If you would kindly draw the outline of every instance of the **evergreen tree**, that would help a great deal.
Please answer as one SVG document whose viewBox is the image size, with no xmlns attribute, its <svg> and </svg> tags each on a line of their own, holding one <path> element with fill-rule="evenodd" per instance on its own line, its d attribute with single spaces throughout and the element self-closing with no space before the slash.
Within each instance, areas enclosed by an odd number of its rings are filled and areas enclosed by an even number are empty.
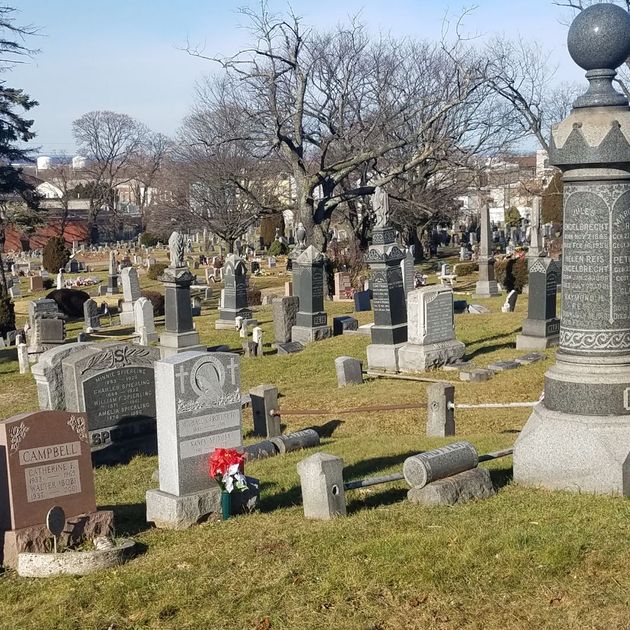
<svg viewBox="0 0 630 630">
<path fill-rule="evenodd" d="M 6 299 L 8 292 L 2 253 L 6 239 L 6 231 L 8 224 L 20 229 L 30 230 L 38 221 L 38 200 L 33 186 L 23 178 L 21 169 L 14 167 L 11 163 L 31 158 L 29 151 L 19 146 L 32 140 L 35 135 L 31 129 L 34 121 L 23 116 L 38 103 L 21 90 L 8 86 L 6 80 L 0 78 L 0 298 Z M 26 36 L 36 33 L 33 27 L 16 25 L 14 18 L 17 9 L 7 6 L 0 6 L 0 74 L 5 73 L 22 57 L 32 55 L 38 51 L 28 48 L 22 43 Z M 0 329 L 4 325 L 0 320 Z"/>
</svg>

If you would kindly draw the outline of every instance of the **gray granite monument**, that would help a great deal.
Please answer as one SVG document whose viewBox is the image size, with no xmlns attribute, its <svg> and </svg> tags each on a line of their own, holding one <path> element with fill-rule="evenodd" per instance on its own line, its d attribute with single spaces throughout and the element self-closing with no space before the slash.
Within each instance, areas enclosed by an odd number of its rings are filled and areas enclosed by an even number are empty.
<svg viewBox="0 0 630 630">
<path fill-rule="evenodd" d="M 134 304 L 141 296 L 138 272 L 134 267 L 124 267 L 121 272 L 121 281 L 123 293 L 123 300 L 119 317 L 121 326 L 130 326 L 134 325 Z"/>
<path fill-rule="evenodd" d="M 499 289 L 495 279 L 494 268 L 495 261 L 491 249 L 491 232 L 490 223 L 489 204 L 486 200 L 481 206 L 480 211 L 481 239 L 478 261 L 479 265 L 479 279 L 476 284 L 475 289 L 475 297 L 492 297 L 500 295 Z"/>
<path fill-rule="evenodd" d="M 84 316 L 84 328 L 85 332 L 90 333 L 99 329 L 101 325 L 97 302 L 93 299 L 87 299 L 83 306 Z"/>
<path fill-rule="evenodd" d="M 405 292 L 401 263 L 405 255 L 395 241 L 395 231 L 389 222 L 389 210 L 387 193 L 378 187 L 374 195 L 374 205 L 376 216 L 376 222 L 373 232 L 372 244 L 365 258 L 373 272 L 372 280 L 374 324 L 371 329 L 371 343 L 367 348 L 368 371 L 391 372 L 398 372 L 398 352 L 407 339 L 407 318 Z"/>
<path fill-rule="evenodd" d="M 465 345 L 455 338 L 453 302 L 453 292 L 450 288 L 438 286 L 428 286 L 410 292 L 407 297 L 408 333 L 408 342 L 399 349 L 399 371 L 404 372 L 420 372 L 452 363 L 462 358 L 465 351 Z"/>
<path fill-rule="evenodd" d="M 614 4 L 597 4 L 584 9 L 574 20 L 568 33 L 568 49 L 574 61 L 585 70 L 590 84 L 587 92 L 576 100 L 568 118 L 553 127 L 550 142 L 550 163 L 562 169 L 564 182 L 564 208 L 562 302 L 559 348 L 555 363 L 545 375 L 544 400 L 535 406 L 515 445 L 514 454 L 514 480 L 524 484 L 576 491 L 630 496 L 630 229 L 630 109 L 626 97 L 615 90 L 612 84 L 617 69 L 630 55 L 630 16 L 627 11 Z"/>
<path fill-rule="evenodd" d="M 272 306 L 275 341 L 277 343 L 287 343 L 291 341 L 291 333 L 292 329 L 296 324 L 297 313 L 299 309 L 299 298 L 296 296 L 286 296 L 279 298 L 274 298 L 272 302 Z"/>
<path fill-rule="evenodd" d="M 107 295 L 119 294 L 118 279 L 116 256 L 115 251 L 111 250 L 109 254 L 109 261 L 108 280 L 107 289 L 106 291 Z"/>
<path fill-rule="evenodd" d="M 160 351 L 163 358 L 182 352 L 193 351 L 204 351 L 206 347 L 199 343 L 199 335 L 194 326 L 191 308 L 190 287 L 197 278 L 190 271 L 185 261 L 185 244 L 183 235 L 173 231 L 169 239 L 170 263 L 159 279 L 165 284 L 165 331 L 160 336 Z"/>
<path fill-rule="evenodd" d="M 231 353 L 186 352 L 156 362 L 156 395 L 158 434 L 159 489 L 153 489 L 146 492 L 147 520 L 160 528 L 183 529 L 221 513 L 221 488 L 209 475 L 209 458 L 215 448 L 236 448 L 242 446 L 242 427 L 239 356 Z"/>
<path fill-rule="evenodd" d="M 223 275 L 224 288 L 222 292 L 223 300 L 219 310 L 219 318 L 215 323 L 215 329 L 226 329 L 233 330 L 235 325 L 235 319 L 240 316 L 244 319 L 252 319 L 252 312 L 248 305 L 246 275 L 246 266 L 243 260 L 234 254 L 230 254 L 227 259 L 222 269 Z"/>
<path fill-rule="evenodd" d="M 296 316 L 296 325 L 292 327 L 291 340 L 303 344 L 331 337 L 331 330 L 327 323 L 327 315 L 324 309 L 324 256 L 314 246 L 310 245 L 295 259 L 293 269 L 293 278 L 294 292 L 299 300 L 299 310 Z"/>
<path fill-rule="evenodd" d="M 110 463 L 124 461 L 135 452 L 153 452 L 155 448 L 155 393 L 154 362 L 160 357 L 157 349 L 122 343 L 88 344 L 65 357 L 62 362 L 65 409 L 69 411 L 85 412 L 88 420 L 88 428 L 95 463 Z"/>
</svg>

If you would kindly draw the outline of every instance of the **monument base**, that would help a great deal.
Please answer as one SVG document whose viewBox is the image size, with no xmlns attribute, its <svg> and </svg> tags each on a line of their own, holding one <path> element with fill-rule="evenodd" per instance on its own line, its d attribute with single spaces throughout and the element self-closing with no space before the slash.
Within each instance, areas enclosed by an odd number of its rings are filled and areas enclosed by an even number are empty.
<svg viewBox="0 0 630 630">
<path fill-rule="evenodd" d="M 462 358 L 465 352 L 465 344 L 455 339 L 432 344 L 421 345 L 408 343 L 402 346 L 398 355 L 398 361 L 399 371 L 404 372 L 422 372 L 432 368 L 437 368 L 454 362 Z"/>
<path fill-rule="evenodd" d="M 215 330 L 236 330 L 236 324 L 234 320 L 226 320 L 218 319 L 215 323 Z"/>
<path fill-rule="evenodd" d="M 209 489 L 189 494 L 178 496 L 155 489 L 147 490 L 146 495 L 146 520 L 153 523 L 157 528 L 166 529 L 183 530 L 221 514 L 221 490 L 218 484 Z"/>
<path fill-rule="evenodd" d="M 16 568 L 18 555 L 23 552 L 42 553 L 51 550 L 51 535 L 46 525 L 42 524 L 9 531 L 0 532 L 0 565 Z M 97 537 L 104 536 L 110 536 L 114 531 L 114 516 L 111 510 L 102 510 L 68 518 L 60 538 L 61 547 L 69 547 L 79 544 L 85 540 L 92 540 Z"/>
<path fill-rule="evenodd" d="M 328 326 L 313 327 L 315 328 L 300 326 L 293 326 L 291 329 L 291 342 L 298 342 L 304 344 L 322 340 L 331 337 L 331 328 Z"/>
<path fill-rule="evenodd" d="M 134 326 L 135 324 L 134 314 L 133 311 L 121 311 L 119 314 L 120 326 Z"/>
<path fill-rule="evenodd" d="M 513 464 L 514 480 L 525 485 L 545 487 L 551 489 L 630 496 L 630 416 L 592 416 L 563 413 L 547 409 L 543 402 L 536 405 L 514 446 Z"/>
<path fill-rule="evenodd" d="M 207 352 L 206 346 L 200 345 L 198 331 L 190 331 L 185 333 L 179 333 L 165 332 L 160 335 L 160 352 L 161 358 L 166 358 L 175 354 L 190 351 L 194 351 Z"/>
<path fill-rule="evenodd" d="M 519 350 L 543 350 L 550 347 L 557 346 L 559 343 L 559 335 L 548 337 L 539 337 L 521 334 L 516 336 L 516 348 Z"/>
<path fill-rule="evenodd" d="M 399 369 L 398 365 L 399 357 L 398 357 L 400 349 L 406 344 L 395 344 L 397 345 L 383 344 L 371 344 L 367 346 L 367 350 L 368 372 L 376 372 L 397 373 Z"/>
<path fill-rule="evenodd" d="M 481 280 L 476 282 L 473 298 L 484 298 L 495 297 L 501 295 L 501 292 L 496 281 L 494 280 L 489 281 L 485 280 Z"/>
</svg>

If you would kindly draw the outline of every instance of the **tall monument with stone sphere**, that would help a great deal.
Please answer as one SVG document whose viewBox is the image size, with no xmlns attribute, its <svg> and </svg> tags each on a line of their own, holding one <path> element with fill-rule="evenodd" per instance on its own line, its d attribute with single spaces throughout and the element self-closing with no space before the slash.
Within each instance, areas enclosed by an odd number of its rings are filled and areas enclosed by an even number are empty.
<svg viewBox="0 0 630 630">
<path fill-rule="evenodd" d="M 630 14 L 615 4 L 596 4 L 582 11 L 574 20 L 568 33 L 568 47 L 573 60 L 585 70 L 590 84 L 587 92 L 576 100 L 568 118 L 553 127 L 550 145 L 550 162 L 562 170 L 564 183 L 563 292 L 559 346 L 556 362 L 545 375 L 544 400 L 537 405 L 515 444 L 514 457 L 514 479 L 521 483 L 552 488 L 630 496 L 630 108 L 626 97 L 616 91 L 612 84 L 617 69 L 630 55 Z"/>
</svg>

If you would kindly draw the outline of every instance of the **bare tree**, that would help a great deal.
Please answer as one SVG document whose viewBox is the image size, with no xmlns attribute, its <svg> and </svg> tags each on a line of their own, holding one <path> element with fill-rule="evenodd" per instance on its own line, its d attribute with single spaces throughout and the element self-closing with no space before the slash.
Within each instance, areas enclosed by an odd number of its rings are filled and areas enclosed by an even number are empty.
<svg viewBox="0 0 630 630">
<path fill-rule="evenodd" d="M 219 108 L 211 109 L 198 107 L 185 119 L 180 132 L 180 137 L 161 181 L 161 192 L 155 219 L 164 229 L 168 223 L 175 223 L 178 227 L 205 226 L 212 232 L 224 240 L 231 252 L 235 241 L 263 215 L 278 212 L 280 207 L 273 168 L 268 160 L 255 160 L 242 142 L 221 143 L 219 139 L 226 125 L 234 124 L 230 112 Z"/>
<path fill-rule="evenodd" d="M 273 16 L 264 1 L 258 11 L 243 10 L 250 23 L 253 45 L 228 59 L 212 59 L 220 63 L 225 72 L 219 81 L 208 82 L 197 103 L 211 109 L 218 106 L 234 112 L 234 123 L 222 142 L 243 141 L 255 157 L 278 155 L 295 182 L 297 218 L 303 222 L 316 245 L 325 248 L 333 213 L 340 208 L 350 208 L 376 189 L 415 169 L 427 169 L 441 161 L 443 155 L 460 142 L 459 151 L 484 150 L 488 137 L 479 125 L 481 109 L 488 109 L 494 96 L 488 87 L 488 62 L 458 38 L 452 45 L 397 40 L 385 37 L 372 42 L 361 24 L 355 20 L 326 34 L 304 28 L 296 15 Z M 202 51 L 189 49 L 190 54 L 206 58 Z"/>
<path fill-rule="evenodd" d="M 129 181 L 133 176 L 131 167 L 147 133 L 146 128 L 130 116 L 110 111 L 93 111 L 85 114 L 73 122 L 73 133 L 79 149 L 87 158 L 88 162 L 84 172 L 90 181 L 87 188 L 90 206 L 88 220 L 88 230 L 91 235 L 99 213 L 105 208 L 111 212 L 116 223 L 117 217 L 116 186 Z"/>
<path fill-rule="evenodd" d="M 172 147 L 172 142 L 168 137 L 160 133 L 148 132 L 130 161 L 127 171 L 132 178 L 129 183 L 132 189 L 135 204 L 138 208 L 140 215 L 141 230 L 143 232 L 150 217 L 148 216 L 155 199 L 155 192 L 154 187 L 160 176 L 160 172 Z"/>
<path fill-rule="evenodd" d="M 564 82 L 553 86 L 556 67 L 549 65 L 548 60 L 551 55 L 536 42 L 530 43 L 521 39 L 513 40 L 501 37 L 492 40 L 488 46 L 487 54 L 495 69 L 491 83 L 493 89 L 513 107 L 514 121 L 519 128 L 521 136 L 533 135 L 544 150 L 549 151 L 549 139 L 552 125 L 562 120 L 569 112 L 574 99 L 585 90 L 577 84 Z"/>
</svg>

